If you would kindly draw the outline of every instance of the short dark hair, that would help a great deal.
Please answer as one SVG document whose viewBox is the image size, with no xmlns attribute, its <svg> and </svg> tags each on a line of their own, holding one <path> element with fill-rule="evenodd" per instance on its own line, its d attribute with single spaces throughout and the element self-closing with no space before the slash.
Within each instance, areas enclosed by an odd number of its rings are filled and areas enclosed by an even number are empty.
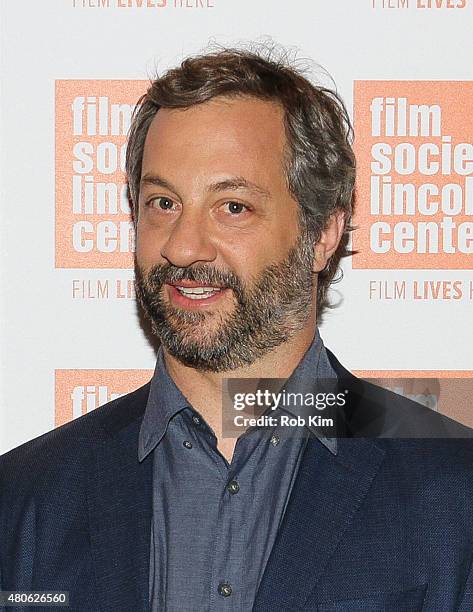
<svg viewBox="0 0 473 612">
<path fill-rule="evenodd" d="M 353 254 L 347 247 L 351 230 L 352 207 L 355 177 L 355 159 L 351 144 L 353 132 L 347 110 L 340 96 L 334 90 L 312 83 L 288 61 L 284 53 L 275 58 L 273 50 L 261 51 L 227 48 L 185 59 L 179 67 L 171 69 L 153 81 L 146 93 L 139 99 L 130 128 L 126 159 L 126 168 L 132 206 L 137 207 L 145 140 L 151 122 L 160 108 L 184 108 L 205 102 L 218 96 L 234 97 L 247 96 L 279 103 L 283 108 L 288 147 L 285 169 L 288 188 L 301 207 L 301 219 L 314 241 L 318 241 L 332 214 L 336 211 L 344 211 L 345 228 L 340 244 L 323 271 L 318 274 L 317 312 L 319 316 L 328 305 L 327 289 L 334 282 L 341 258 Z"/>
</svg>

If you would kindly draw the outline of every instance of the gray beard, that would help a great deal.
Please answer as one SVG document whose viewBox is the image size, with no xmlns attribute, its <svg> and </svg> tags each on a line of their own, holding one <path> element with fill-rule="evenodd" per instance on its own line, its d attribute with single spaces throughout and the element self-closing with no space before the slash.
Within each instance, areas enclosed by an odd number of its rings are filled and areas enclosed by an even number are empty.
<svg viewBox="0 0 473 612">
<path fill-rule="evenodd" d="M 249 287 L 245 287 L 237 276 L 230 272 L 223 271 L 206 264 L 197 267 L 179 268 L 167 263 L 154 265 L 146 275 L 135 259 L 135 282 L 136 294 L 145 314 L 151 323 L 152 330 L 169 353 L 185 365 L 204 371 L 218 372 L 229 371 L 251 364 L 291 338 L 304 327 L 312 311 L 313 277 L 312 267 L 314 258 L 312 241 L 303 230 L 285 259 L 264 269 Z M 164 301 L 162 297 L 164 283 L 175 283 L 184 279 L 199 282 L 206 286 L 219 285 L 232 289 L 236 303 L 232 313 L 204 312 L 193 312 L 173 307 Z M 213 332 L 205 324 L 211 320 Z"/>
</svg>

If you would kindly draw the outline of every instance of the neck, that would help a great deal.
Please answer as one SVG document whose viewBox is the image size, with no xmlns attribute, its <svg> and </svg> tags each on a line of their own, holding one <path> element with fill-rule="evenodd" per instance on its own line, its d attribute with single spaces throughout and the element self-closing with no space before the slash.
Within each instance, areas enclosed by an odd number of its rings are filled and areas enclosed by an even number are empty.
<svg viewBox="0 0 473 612">
<path fill-rule="evenodd" d="M 230 462 L 236 442 L 236 438 L 223 438 L 222 431 L 222 381 L 226 378 L 280 378 L 287 379 L 295 369 L 312 343 L 316 328 L 315 312 L 302 331 L 253 363 L 249 365 L 225 372 L 206 372 L 184 365 L 162 348 L 167 371 L 177 386 L 195 410 L 199 412 L 213 430 L 216 436 L 219 449 Z"/>
</svg>

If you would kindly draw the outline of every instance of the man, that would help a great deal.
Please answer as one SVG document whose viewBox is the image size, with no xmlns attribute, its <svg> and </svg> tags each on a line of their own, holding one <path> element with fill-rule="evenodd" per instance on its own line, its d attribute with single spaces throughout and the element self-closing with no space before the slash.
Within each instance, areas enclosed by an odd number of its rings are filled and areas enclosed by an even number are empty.
<svg viewBox="0 0 473 612">
<path fill-rule="evenodd" d="M 190 59 L 152 83 L 133 120 L 127 155 L 127 169 L 136 229 L 136 286 L 138 298 L 161 344 L 155 374 L 150 384 L 16 449 L 1 457 L 1 583 L 4 590 L 68 591 L 71 610 L 79 612 L 204 611 L 441 611 L 473 609 L 472 530 L 472 447 L 467 429 L 395 395 L 386 393 L 351 376 L 324 346 L 317 325 L 341 257 L 347 253 L 355 169 L 348 115 L 337 94 L 312 84 L 285 63 L 245 51 L 227 50 Z M 322 388 L 323 381 L 334 381 L 350 400 L 336 412 L 335 435 L 327 435 L 317 426 L 303 426 L 294 435 L 282 436 L 282 426 L 248 428 L 237 437 L 227 437 L 223 426 L 222 393 L 226 379 L 282 379 L 285 391 L 304 392 Z"/>
</svg>

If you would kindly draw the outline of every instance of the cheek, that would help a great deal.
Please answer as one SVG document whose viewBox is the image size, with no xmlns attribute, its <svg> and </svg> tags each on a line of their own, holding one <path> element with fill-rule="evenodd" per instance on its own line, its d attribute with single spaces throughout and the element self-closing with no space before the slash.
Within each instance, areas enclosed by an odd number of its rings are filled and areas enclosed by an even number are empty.
<svg viewBox="0 0 473 612">
<path fill-rule="evenodd" d="M 147 224 L 138 222 L 136 230 L 136 242 L 135 247 L 136 253 L 136 257 L 139 263 L 143 265 L 156 263 L 162 259 L 160 254 L 162 243 L 162 241 L 155 228 L 151 228 Z"/>
<path fill-rule="evenodd" d="M 275 258 L 274 254 L 265 245 L 264 246 L 258 238 L 249 242 L 233 241 L 221 246 L 220 253 L 223 266 L 230 270 L 239 277 L 242 282 L 247 283 L 255 279 L 261 271 L 273 262 Z"/>
</svg>

